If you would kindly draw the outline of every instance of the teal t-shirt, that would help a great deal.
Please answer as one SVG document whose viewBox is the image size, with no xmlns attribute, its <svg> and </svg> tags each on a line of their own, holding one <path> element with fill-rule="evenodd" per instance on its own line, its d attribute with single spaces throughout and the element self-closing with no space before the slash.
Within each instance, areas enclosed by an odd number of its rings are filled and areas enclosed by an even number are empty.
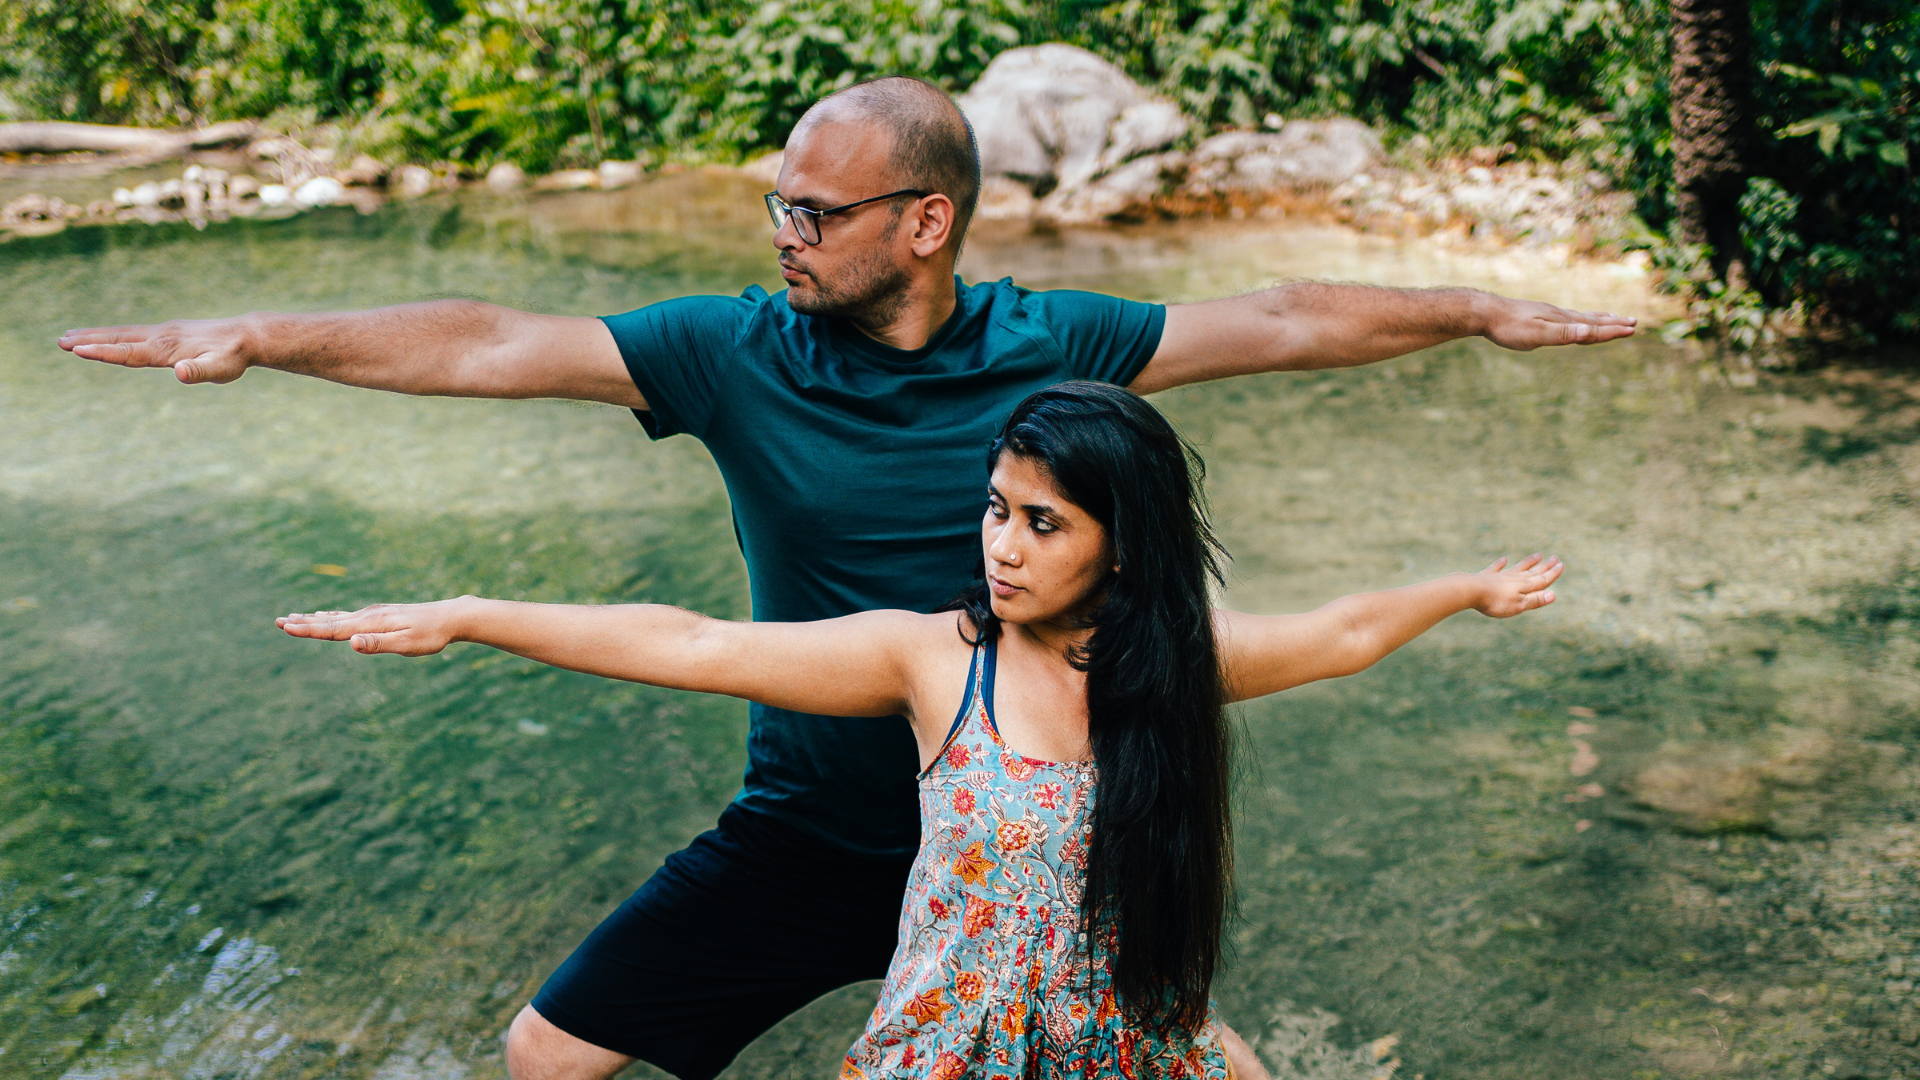
<svg viewBox="0 0 1920 1080">
<path fill-rule="evenodd" d="M 730 495 L 736 535 L 747 564 L 756 621 L 809 621 L 888 607 L 932 612 L 960 592 L 981 562 L 980 521 L 985 505 L 986 447 L 1015 404 L 1037 389 L 1076 378 L 1128 385 L 1145 366 L 1160 343 L 1165 307 L 1078 291 L 1028 291 L 1005 280 L 966 286 L 956 279 L 957 310 L 923 348 L 904 352 L 873 341 L 839 318 L 804 316 L 755 285 L 736 297 L 700 296 L 670 300 L 604 319 L 650 409 L 637 414 L 651 438 L 687 433 L 707 444 Z M 855 854 L 910 856 L 918 844 L 917 755 L 910 729 L 898 719 L 814 717 L 752 704 L 747 769 L 736 805 L 788 821 Z"/>
</svg>

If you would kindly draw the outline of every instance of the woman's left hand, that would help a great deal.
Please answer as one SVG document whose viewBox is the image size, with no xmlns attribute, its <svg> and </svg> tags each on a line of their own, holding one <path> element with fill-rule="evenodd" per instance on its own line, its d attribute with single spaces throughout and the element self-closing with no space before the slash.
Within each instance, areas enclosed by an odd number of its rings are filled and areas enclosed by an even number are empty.
<svg viewBox="0 0 1920 1080">
<path fill-rule="evenodd" d="M 1534 554 L 1509 567 L 1507 558 L 1499 559 L 1474 577 L 1482 586 L 1482 595 L 1473 607 L 1490 617 L 1506 618 L 1553 603 L 1555 595 L 1548 587 L 1563 573 L 1564 565 L 1557 557 Z"/>
</svg>

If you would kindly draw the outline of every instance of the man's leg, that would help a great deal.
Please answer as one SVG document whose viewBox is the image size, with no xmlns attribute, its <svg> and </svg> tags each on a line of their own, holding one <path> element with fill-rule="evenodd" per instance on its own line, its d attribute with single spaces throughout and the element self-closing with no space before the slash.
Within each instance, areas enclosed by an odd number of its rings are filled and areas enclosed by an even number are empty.
<svg viewBox="0 0 1920 1080">
<path fill-rule="evenodd" d="M 910 859 L 864 859 L 848 855 L 782 822 L 730 807 L 715 828 L 670 857 L 654 876 L 600 924 L 548 980 L 509 1030 L 508 1063 L 515 1080 L 601 1080 L 641 1059 L 683 1080 L 712 1080 L 747 1044 L 810 1001 L 846 984 L 884 976 L 894 948 Z"/>
<path fill-rule="evenodd" d="M 635 1058 L 601 1048 L 570 1035 L 549 1023 L 529 1004 L 517 1015 L 508 1032 L 506 1048 L 506 1063 L 511 1080 L 606 1080 L 635 1062 Z"/>
</svg>

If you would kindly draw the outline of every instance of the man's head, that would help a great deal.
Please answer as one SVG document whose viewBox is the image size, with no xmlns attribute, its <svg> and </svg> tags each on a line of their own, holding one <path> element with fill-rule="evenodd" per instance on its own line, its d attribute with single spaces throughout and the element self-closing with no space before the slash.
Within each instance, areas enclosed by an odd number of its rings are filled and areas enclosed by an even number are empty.
<svg viewBox="0 0 1920 1080">
<path fill-rule="evenodd" d="M 820 101 L 799 121 L 789 139 L 776 191 L 795 207 L 826 210 L 905 188 L 928 193 L 882 200 L 819 219 L 819 244 L 808 244 L 790 222 L 775 235 L 790 305 L 801 313 L 845 316 L 872 326 L 891 322 L 916 282 L 949 279 L 980 190 L 980 165 L 973 134 L 960 110 L 942 90 L 918 79 L 891 77 L 851 86 Z"/>
</svg>

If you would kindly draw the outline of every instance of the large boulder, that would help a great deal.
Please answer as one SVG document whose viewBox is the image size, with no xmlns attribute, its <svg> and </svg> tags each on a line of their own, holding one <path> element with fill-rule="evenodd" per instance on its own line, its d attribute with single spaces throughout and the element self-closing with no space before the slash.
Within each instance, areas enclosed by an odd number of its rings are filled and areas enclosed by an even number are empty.
<svg viewBox="0 0 1920 1080">
<path fill-rule="evenodd" d="M 1295 190 L 1337 186 L 1380 161 L 1383 151 L 1378 135 L 1361 122 L 1347 117 L 1318 121 L 1288 121 L 1277 133 L 1227 132 L 1202 141 L 1189 156 L 1188 189 L 1195 194 Z"/>
<path fill-rule="evenodd" d="M 1187 132 L 1188 122 L 1174 105 L 1139 86 L 1113 65 L 1083 49 L 1060 43 L 1012 49 L 1000 54 L 959 101 L 977 136 L 985 175 L 1013 177 L 1041 195 L 1051 191 L 1065 197 L 1131 159 L 1169 145 Z"/>
</svg>

